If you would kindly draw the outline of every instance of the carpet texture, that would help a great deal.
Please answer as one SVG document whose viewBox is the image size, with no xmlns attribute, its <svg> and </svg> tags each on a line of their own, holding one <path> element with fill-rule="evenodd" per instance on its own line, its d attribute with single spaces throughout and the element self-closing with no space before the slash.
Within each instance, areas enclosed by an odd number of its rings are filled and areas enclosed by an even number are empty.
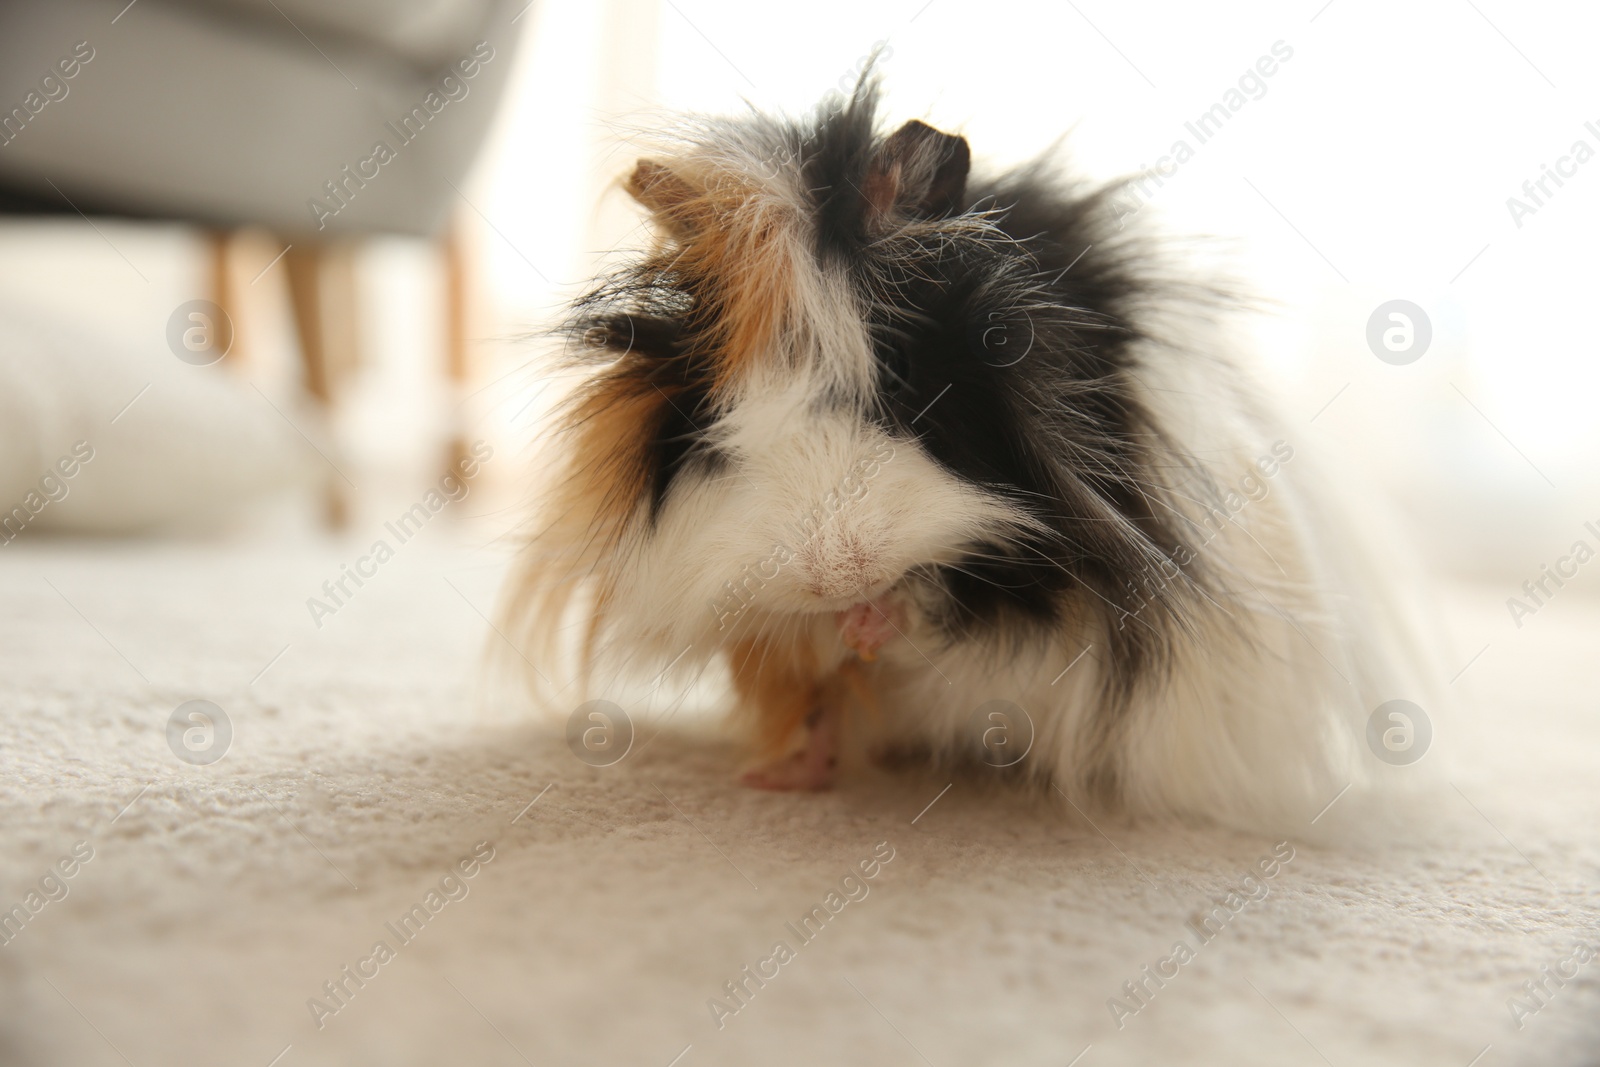
<svg viewBox="0 0 1600 1067">
<path fill-rule="evenodd" d="M 354 543 L 288 548 L 18 541 L 1 549 L 4 774 L 0 781 L 0 909 L 23 908 L 0 950 L 0 1063 L 31 1065 L 631 1064 L 1100 1065 L 1175 1063 L 1583 1067 L 1600 1063 L 1600 959 L 1576 962 L 1573 946 L 1600 944 L 1600 734 L 1594 682 L 1600 606 L 1574 589 L 1516 629 L 1497 585 L 1453 587 L 1444 600 L 1459 667 L 1484 649 L 1452 686 L 1463 707 L 1434 717 L 1435 747 L 1418 767 L 1452 761 L 1430 801 L 1397 813 L 1400 830 L 1327 843 L 1199 829 L 1126 826 L 969 782 L 875 772 L 818 797 L 763 794 L 734 787 L 737 752 L 688 716 L 640 724 L 634 750 L 617 766 L 588 767 L 571 753 L 556 719 L 533 718 L 479 679 L 501 563 L 434 532 L 404 547 L 318 628 L 304 603 L 363 550 Z M 173 709 L 198 698 L 222 707 L 233 732 L 226 756 L 208 765 L 180 762 L 167 738 Z"/>
</svg>

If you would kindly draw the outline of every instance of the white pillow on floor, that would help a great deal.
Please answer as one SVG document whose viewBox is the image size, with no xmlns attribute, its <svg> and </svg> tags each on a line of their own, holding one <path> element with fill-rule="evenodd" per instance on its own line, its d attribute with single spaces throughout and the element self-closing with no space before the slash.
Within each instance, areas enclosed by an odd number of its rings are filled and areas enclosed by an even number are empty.
<svg viewBox="0 0 1600 1067">
<path fill-rule="evenodd" d="M 210 525 L 238 513 L 245 504 L 319 479 L 322 460 L 261 394 L 224 364 L 202 367 L 185 364 L 166 351 L 163 337 L 95 336 L 68 322 L 50 322 L 25 310 L 0 303 L 0 544 L 49 531 L 124 533 L 168 526 Z"/>
</svg>

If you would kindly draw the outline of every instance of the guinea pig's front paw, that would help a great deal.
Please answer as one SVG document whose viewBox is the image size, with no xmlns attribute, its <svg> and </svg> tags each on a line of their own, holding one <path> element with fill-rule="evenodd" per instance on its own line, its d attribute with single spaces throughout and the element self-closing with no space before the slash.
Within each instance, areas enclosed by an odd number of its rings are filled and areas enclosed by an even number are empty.
<svg viewBox="0 0 1600 1067">
<path fill-rule="evenodd" d="M 818 708 L 807 720 L 805 740 L 799 749 L 749 769 L 740 775 L 740 784 L 748 787 L 776 791 L 822 791 L 831 787 L 837 763 L 836 740 L 837 736 L 836 711 Z"/>
<path fill-rule="evenodd" d="M 833 767 L 819 765 L 803 750 L 744 771 L 739 778 L 740 784 L 751 788 L 784 792 L 814 792 L 828 790 L 833 784 Z"/>
</svg>

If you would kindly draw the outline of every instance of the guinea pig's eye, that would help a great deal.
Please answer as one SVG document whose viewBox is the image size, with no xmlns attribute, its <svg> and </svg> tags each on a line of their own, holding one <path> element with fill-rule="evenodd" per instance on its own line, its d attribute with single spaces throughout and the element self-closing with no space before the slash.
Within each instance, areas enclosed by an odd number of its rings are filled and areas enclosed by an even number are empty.
<svg viewBox="0 0 1600 1067">
<path fill-rule="evenodd" d="M 894 397 L 902 396 L 910 392 L 911 359 L 909 351 L 900 345 L 884 347 L 878 354 L 880 369 L 879 379 L 880 389 L 885 396 Z"/>
<path fill-rule="evenodd" d="M 654 358 L 666 358 L 673 354 L 682 331 L 682 323 L 672 317 L 634 314 L 616 314 L 593 321 L 576 332 L 577 342 L 592 354 L 608 353 L 619 356 L 635 353 Z"/>
</svg>

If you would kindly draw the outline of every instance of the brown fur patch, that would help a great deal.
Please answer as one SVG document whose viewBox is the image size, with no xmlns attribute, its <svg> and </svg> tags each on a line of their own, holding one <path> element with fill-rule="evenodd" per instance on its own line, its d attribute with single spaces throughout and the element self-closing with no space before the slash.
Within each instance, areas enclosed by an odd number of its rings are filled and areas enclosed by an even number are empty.
<svg viewBox="0 0 1600 1067">
<path fill-rule="evenodd" d="M 613 547 L 617 535 L 646 492 L 650 472 L 648 460 L 649 437 L 673 402 L 670 396 L 642 376 L 631 374 L 626 355 L 617 365 L 586 385 L 577 397 L 568 417 L 569 446 L 574 462 L 563 495 L 568 503 L 591 517 L 591 535 L 600 535 L 606 547 Z"/>
<path fill-rule="evenodd" d="M 533 538 L 511 584 L 501 618 L 521 639 L 517 644 L 550 667 L 561 661 L 560 628 L 570 604 L 586 584 L 592 597 L 579 646 L 580 665 L 585 678 L 594 662 L 616 576 L 611 566 L 627 525 L 646 498 L 649 473 L 647 436 L 672 400 L 644 378 L 628 372 L 625 356 L 615 365 L 583 385 L 568 401 L 563 423 L 565 460 L 549 484 L 543 505 L 549 519 Z M 530 682 L 548 681 L 530 660 Z"/>
<path fill-rule="evenodd" d="M 782 755 L 792 739 L 823 697 L 824 686 L 818 672 L 815 656 L 808 646 L 793 642 L 782 646 L 759 638 L 738 642 L 728 653 L 735 691 L 739 699 L 739 711 L 753 718 L 756 748 L 761 759 L 774 759 Z"/>
<path fill-rule="evenodd" d="M 660 240 L 651 258 L 653 267 L 682 275 L 706 304 L 695 311 L 697 340 L 705 347 L 703 355 L 714 364 L 714 389 L 724 391 L 757 356 L 779 352 L 779 331 L 791 317 L 794 298 L 797 218 L 793 209 L 766 188 L 724 169 L 713 169 L 689 160 L 667 163 L 642 159 L 624 187 L 651 212 L 660 229 Z"/>
</svg>

